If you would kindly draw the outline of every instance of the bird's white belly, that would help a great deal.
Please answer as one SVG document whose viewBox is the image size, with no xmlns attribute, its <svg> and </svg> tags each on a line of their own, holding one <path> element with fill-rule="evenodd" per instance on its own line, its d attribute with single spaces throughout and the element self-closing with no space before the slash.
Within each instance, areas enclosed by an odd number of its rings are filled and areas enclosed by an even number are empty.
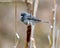
<svg viewBox="0 0 60 48">
<path fill-rule="evenodd" d="M 24 20 L 24 24 L 28 25 L 29 24 L 35 24 L 35 21 L 31 20 Z"/>
</svg>

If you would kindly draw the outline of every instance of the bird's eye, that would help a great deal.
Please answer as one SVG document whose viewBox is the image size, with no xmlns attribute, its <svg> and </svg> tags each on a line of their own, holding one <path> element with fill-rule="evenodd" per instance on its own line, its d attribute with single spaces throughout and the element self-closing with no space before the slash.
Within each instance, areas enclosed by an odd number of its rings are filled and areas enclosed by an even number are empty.
<svg viewBox="0 0 60 48">
<path fill-rule="evenodd" d="M 24 16 L 24 14 L 21 14 L 21 16 Z"/>
</svg>

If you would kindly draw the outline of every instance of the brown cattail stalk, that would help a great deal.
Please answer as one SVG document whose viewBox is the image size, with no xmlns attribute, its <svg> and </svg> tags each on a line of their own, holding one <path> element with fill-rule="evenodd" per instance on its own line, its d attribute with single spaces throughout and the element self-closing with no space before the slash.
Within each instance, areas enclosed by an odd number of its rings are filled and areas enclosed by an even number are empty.
<svg viewBox="0 0 60 48">
<path fill-rule="evenodd" d="M 34 36 L 34 25 L 31 24 L 27 26 L 27 39 L 26 39 L 27 41 L 26 41 L 26 45 L 25 48 L 32 48 L 32 44 L 36 48 L 35 46 L 35 41 L 33 37 Z M 32 0 L 29 2 L 29 0 L 25 0 L 27 6 L 27 10 L 30 14 L 32 14 L 33 16 L 36 16 L 37 8 L 38 7 L 38 0 L 34 0 L 33 1 Z M 33 42 L 34 42 L 34 43 Z M 34 44 L 34 45 L 33 44 Z"/>
<path fill-rule="evenodd" d="M 29 46 L 30 39 L 31 33 L 31 25 L 28 25 L 27 28 L 27 33 L 26 44 L 25 48 L 28 48 Z"/>
<path fill-rule="evenodd" d="M 32 29 L 31 24 L 27 26 L 27 35 L 25 48 L 29 48 L 30 47 L 30 43 L 31 31 L 32 30 L 31 27 Z M 33 8 L 33 4 L 31 4 L 27 1 L 29 0 L 25 0 L 25 1 L 27 8 L 27 12 L 30 12 L 28 13 L 33 14 L 33 10 L 32 12 Z"/>
</svg>

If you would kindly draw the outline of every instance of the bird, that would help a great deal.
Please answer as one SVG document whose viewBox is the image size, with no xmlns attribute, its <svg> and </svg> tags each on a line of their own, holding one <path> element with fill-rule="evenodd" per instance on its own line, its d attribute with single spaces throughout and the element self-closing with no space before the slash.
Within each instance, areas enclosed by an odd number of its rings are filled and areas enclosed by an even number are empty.
<svg viewBox="0 0 60 48">
<path fill-rule="evenodd" d="M 35 17 L 29 13 L 27 12 L 22 12 L 21 15 L 20 20 L 26 25 L 33 24 L 34 25 L 36 23 L 42 22 L 47 23 L 49 22 L 45 21 L 44 21 Z"/>
</svg>

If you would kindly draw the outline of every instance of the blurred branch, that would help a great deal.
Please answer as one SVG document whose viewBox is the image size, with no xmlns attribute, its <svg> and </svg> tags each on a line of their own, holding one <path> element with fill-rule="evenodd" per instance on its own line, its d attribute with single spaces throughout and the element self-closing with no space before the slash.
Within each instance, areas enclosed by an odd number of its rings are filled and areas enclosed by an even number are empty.
<svg viewBox="0 0 60 48">
<path fill-rule="evenodd" d="M 56 48 L 55 45 L 56 44 L 55 41 L 56 37 L 55 39 L 56 31 L 56 13 L 57 5 L 56 0 L 54 0 L 54 9 L 52 10 L 53 14 L 53 20 L 52 24 L 53 28 L 51 28 L 52 32 L 53 33 L 49 36 L 52 36 L 52 40 L 51 38 L 52 42 L 51 46 L 52 44 L 51 48 Z"/>
</svg>

